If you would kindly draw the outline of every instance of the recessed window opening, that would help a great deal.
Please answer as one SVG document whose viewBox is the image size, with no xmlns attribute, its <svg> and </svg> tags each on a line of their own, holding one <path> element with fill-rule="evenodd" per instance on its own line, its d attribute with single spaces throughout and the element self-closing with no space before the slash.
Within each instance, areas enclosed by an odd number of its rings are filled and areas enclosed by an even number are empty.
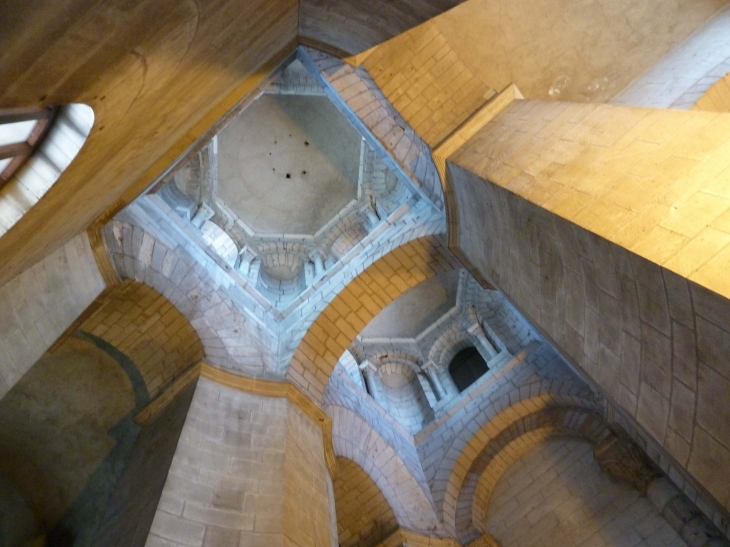
<svg viewBox="0 0 730 547">
<path fill-rule="evenodd" d="M 22 108 L 0 108 L 0 237 L 4 234 L 23 217 L 25 213 L 37 203 L 56 182 L 80 151 L 91 131 L 94 123 L 94 111 L 87 105 L 77 103 L 58 106 Z"/>
<path fill-rule="evenodd" d="M 4 109 L 0 110 L 0 189 L 4 186 L 33 153 L 47 133 L 57 112 L 54 107 L 43 107 L 39 108 L 24 108 Z"/>
<path fill-rule="evenodd" d="M 474 383 L 484 374 L 489 370 L 487 364 L 481 355 L 475 347 L 469 347 L 462 350 L 454 356 L 449 365 L 449 372 L 456 385 L 460 392 L 462 392 Z"/>
</svg>

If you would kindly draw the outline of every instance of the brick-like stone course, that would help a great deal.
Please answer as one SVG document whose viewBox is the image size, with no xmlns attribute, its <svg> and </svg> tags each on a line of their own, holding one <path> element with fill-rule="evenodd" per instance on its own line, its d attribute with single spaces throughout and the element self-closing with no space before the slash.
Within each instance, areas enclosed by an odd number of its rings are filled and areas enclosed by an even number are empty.
<svg viewBox="0 0 730 547">
<path fill-rule="evenodd" d="M 260 545 L 286 545 L 309 546 L 336 545 L 336 538 L 331 535 L 327 470 L 324 460 L 321 428 L 285 399 L 264 397 L 241 392 L 200 378 L 168 476 L 147 543 L 148 546 L 218 547 Z"/>
<path fill-rule="evenodd" d="M 184 316 L 162 295 L 152 288 L 141 283 L 128 280 L 105 296 L 103 305 L 89 318 L 79 326 L 79 330 L 100 337 L 128 357 L 134 364 L 144 379 L 151 400 L 185 370 L 203 358 L 203 346 L 195 330 Z"/>
<path fill-rule="evenodd" d="M 409 529 L 426 533 L 443 534 L 443 530 L 436 513 L 428 490 L 424 490 L 423 481 L 418 481 L 416 477 L 423 476 L 422 472 L 413 473 L 404 460 L 382 436 L 364 420 L 354 412 L 346 408 L 334 406 L 328 407 L 328 411 L 333 417 L 333 443 L 336 454 L 357 463 L 375 483 L 393 511 L 399 525 Z"/>
<path fill-rule="evenodd" d="M 660 108 L 673 108 L 690 109 L 711 86 L 730 71 L 730 36 L 727 31 L 730 20 L 730 8 L 725 8 L 706 24 L 681 44 L 670 52 L 647 72 L 638 78 L 614 98 L 611 103 Z"/>
<path fill-rule="evenodd" d="M 86 233 L 81 233 L 57 250 L 0 288 L 0 398 L 4 396 L 56 340 L 94 300 L 106 287 L 96 264 Z"/>
<path fill-rule="evenodd" d="M 492 89 L 468 68 L 440 31 L 438 25 L 431 21 L 409 31 L 376 48 L 365 60 L 363 65 L 393 106 L 427 144 L 434 148 L 496 92 Z"/>
<path fill-rule="evenodd" d="M 486 520 L 487 530 L 505 547 L 526 547 L 530 546 L 559 547 L 569 546 L 580 547 L 685 547 L 685 543 L 657 511 L 648 499 L 623 484 L 612 482 L 593 459 L 591 443 L 576 439 L 553 439 L 541 444 L 513 464 L 497 484 L 491 500 Z"/>
<path fill-rule="evenodd" d="M 352 547 L 366 543 L 374 544 L 386 538 L 399 527 L 395 516 L 386 499 L 376 484 L 359 465 L 344 457 L 338 457 L 337 462 L 342 476 L 334 482 L 334 488 L 336 504 L 339 542 L 342 547 Z"/>
<path fill-rule="evenodd" d="M 398 296 L 426 279 L 457 266 L 456 260 L 445 248 L 443 240 L 436 237 L 424 237 L 401 245 L 366 269 L 338 293 L 311 326 L 297 348 L 286 376 L 316 400 L 321 402 L 328 379 L 339 358 L 369 321 Z"/>
<path fill-rule="evenodd" d="M 730 404 L 724 349 L 730 346 L 728 291 L 721 219 L 730 203 L 717 193 L 730 166 L 730 157 L 723 152 L 730 144 L 730 123 L 720 114 L 517 101 L 493 121 L 510 134 L 497 145 L 487 137 L 491 123 L 453 159 L 458 163 L 449 166 L 460 214 L 459 245 L 468 258 L 496 286 L 620 407 L 670 455 L 657 463 L 682 477 L 686 494 L 697 504 L 696 480 L 715 498 L 708 515 L 723 531 L 730 502 L 730 485 L 715 480 L 717 474 L 729 475 L 730 446 L 724 409 Z M 687 158 L 686 170 L 678 169 L 682 155 Z M 701 235 L 715 229 L 718 240 Z"/>
<path fill-rule="evenodd" d="M 305 63 L 309 63 L 321 73 L 326 88 L 330 90 L 336 100 L 336 104 L 345 103 L 345 114 L 365 127 L 380 146 L 390 154 L 385 161 L 395 162 L 395 167 L 399 167 L 425 196 L 443 212 L 444 208 L 443 193 L 435 166 L 430 154 L 431 148 L 419 134 L 398 112 L 381 90 L 366 69 L 362 67 L 355 68 L 341 60 L 316 50 L 304 49 Z"/>
</svg>

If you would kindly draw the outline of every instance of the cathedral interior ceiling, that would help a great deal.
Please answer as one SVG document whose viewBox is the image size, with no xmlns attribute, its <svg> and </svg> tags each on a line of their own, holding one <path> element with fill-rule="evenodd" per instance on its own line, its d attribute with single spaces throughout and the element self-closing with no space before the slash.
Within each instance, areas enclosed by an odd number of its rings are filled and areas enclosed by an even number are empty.
<svg viewBox="0 0 730 547">
<path fill-rule="evenodd" d="M 247 3 L 244 10 L 233 0 L 217 6 L 187 2 L 141 2 L 132 9 L 108 12 L 88 1 L 46 2 L 40 19 L 30 7 L 7 3 L 2 6 L 0 49 L 6 53 L 0 63 L 0 100 L 6 107 L 81 102 L 94 108 L 96 126 L 78 158 L 60 178 L 53 193 L 31 210 L 0 242 L 0 253 L 6 258 L 0 280 L 7 281 L 67 241 L 110 207 L 130 202 L 199 136 L 247 93 L 291 50 L 299 30 L 300 10 L 294 0 Z M 319 42 L 328 43 L 328 32 L 344 22 L 371 29 L 360 41 L 365 50 L 435 16 L 441 32 L 459 62 L 484 81 L 484 89 L 499 89 L 513 80 L 527 93 L 545 97 L 563 75 L 576 82 L 573 95 L 566 89 L 561 98 L 574 98 L 595 80 L 607 77 L 612 92 L 617 92 L 726 4 L 719 0 L 694 1 L 690 11 L 685 0 L 638 7 L 614 3 L 608 13 L 600 2 L 575 11 L 570 1 L 551 8 L 511 3 L 506 9 L 522 10 L 520 19 L 490 15 L 498 4 L 471 0 L 438 16 L 457 2 L 403 2 L 383 4 L 382 11 L 368 8 L 367 18 L 358 3 L 337 3 L 349 16 L 332 15 L 333 6 L 312 2 L 303 2 L 302 14 L 309 9 L 333 17 L 313 23 L 310 35 Z M 549 58 L 532 66 L 521 62 L 531 56 L 504 44 L 522 42 Z M 389 28 L 373 22 L 373 14 L 382 14 L 381 21 L 398 21 L 395 29 L 373 33 L 372 29 Z M 499 39 L 483 40 L 475 50 L 469 36 L 495 34 Z M 74 37 L 80 35 L 98 37 L 92 49 Z M 565 26 L 565 32 L 554 33 L 552 21 Z M 637 30 L 647 35 L 640 43 L 651 47 L 638 47 Z M 379 64 L 387 78 L 387 55 Z M 577 32 L 584 32 L 578 48 L 574 47 Z M 82 18 L 70 17 L 69 13 L 86 13 Z M 606 72 L 608 66 L 616 68 L 616 74 Z M 59 198 L 73 194 L 73 200 Z"/>
<path fill-rule="evenodd" d="M 548 487 L 537 478 L 525 491 L 537 497 L 557 495 L 604 513 L 588 499 L 603 489 L 609 502 L 639 508 L 656 529 L 631 531 L 684 547 L 692 529 L 702 530 L 707 543 L 729 530 L 730 483 L 714 479 L 730 472 L 728 381 L 725 366 L 727 300 L 585 232 L 565 228 L 513 195 L 504 198 L 498 168 L 512 156 L 488 150 L 494 175 L 464 161 L 448 168 L 464 184 L 457 205 L 474 218 L 455 226 L 464 235 L 473 264 L 462 264 L 447 245 L 444 197 L 430 152 L 510 82 L 531 99 L 602 103 L 632 95 L 622 92 L 726 5 L 726 0 L 573 3 L 408 0 L 365 2 L 322 0 L 205 3 L 144 0 L 107 9 L 88 0 L 60 0 L 36 14 L 27 6 L 0 5 L 0 99 L 3 107 L 82 103 L 94 109 L 95 123 L 87 142 L 57 185 L 0 240 L 0 285 L 12 319 L 0 312 L 0 374 L 0 510 L 22 497 L 25 534 L 78 532 L 89 533 L 129 491 L 114 492 L 149 454 L 169 467 L 202 361 L 231 373 L 290 382 L 293 395 L 319 405 L 332 417 L 332 436 L 323 443 L 338 456 L 332 494 L 342 546 L 397 545 L 400 530 L 431 536 L 423 545 L 459 540 L 490 547 L 509 535 L 505 522 L 525 528 L 568 511 L 546 503 L 537 517 L 515 508 L 520 478 L 544 471 L 555 481 Z M 229 472 L 241 422 L 256 430 L 268 406 L 256 418 L 245 408 L 218 433 L 216 415 L 200 400 L 183 441 L 197 456 L 172 465 L 181 483 L 210 493 L 212 511 L 248 509 L 233 487 L 221 493 L 186 475 L 197 458 L 221 458 Z M 652 461 L 652 480 L 672 481 L 671 503 L 657 504 L 604 484 L 586 444 L 565 437 L 597 442 L 614 430 Z M 684 99 L 704 91 L 694 109 L 726 112 L 730 101 L 723 63 L 684 84 Z M 289 410 L 309 436 L 297 448 L 322 476 L 320 432 L 293 406 Z M 486 369 L 460 389 L 449 366 L 464 349 L 478 353 Z M 215 382 L 201 381 L 219 411 L 247 393 L 219 395 Z M 33 296 L 32 287 L 63 287 L 62 303 Z M 145 510 L 150 524 L 165 481 L 160 474 Z M 483 182 L 490 209 L 463 191 Z M 76 297 L 74 318 L 55 317 Z M 165 504 L 186 489 L 177 486 L 157 511 L 174 511 Z M 200 456 L 207 443 L 217 444 L 222 454 Z M 39 335 L 45 321 L 65 334 Z M 107 267 L 105 291 L 93 262 Z M 262 461 L 239 465 L 273 473 Z M 583 487 L 572 480 L 575 467 L 587 478 Z M 271 412 L 272 439 L 283 433 Z M 162 446 L 162 429 L 174 421 L 168 441 Z M 672 517 L 695 524 L 672 529 Z M 532 221 L 539 217 L 547 228 L 538 234 Z M 561 540 L 558 525 L 545 542 Z M 605 537 L 621 530 L 603 527 Z"/>
</svg>

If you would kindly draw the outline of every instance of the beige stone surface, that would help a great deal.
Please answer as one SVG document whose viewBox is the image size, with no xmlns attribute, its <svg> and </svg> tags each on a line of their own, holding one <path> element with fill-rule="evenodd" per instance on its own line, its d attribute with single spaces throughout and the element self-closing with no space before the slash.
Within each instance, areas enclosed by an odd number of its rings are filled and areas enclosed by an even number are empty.
<svg viewBox="0 0 730 547">
<path fill-rule="evenodd" d="M 3 107 L 48 105 L 76 102 L 87 104 L 95 111 L 95 125 L 81 152 L 45 197 L 0 239 L 0 254 L 3 258 L 0 283 L 6 282 L 78 234 L 120 198 L 129 202 L 210 126 L 259 82 L 273 66 L 257 74 L 261 67 L 287 47 L 296 36 L 298 22 L 297 3 L 292 0 L 211 3 L 146 1 L 109 7 L 92 1 L 63 0 L 43 2 L 34 6 L 12 3 L 0 6 L 0 49 L 5 53 L 0 61 L 0 103 Z"/>
<path fill-rule="evenodd" d="M 730 207 L 730 117 L 726 114 L 653 110 L 607 105 L 587 105 L 533 101 L 515 101 L 451 158 L 461 166 L 641 256 L 727 297 L 730 289 L 721 273 L 725 259 L 722 252 L 730 241 L 730 234 L 723 232 L 722 216 Z"/>
<path fill-rule="evenodd" d="M 401 115 L 430 146 L 434 147 L 497 91 L 515 83 L 528 98 L 596 102 L 606 101 L 622 90 L 705 23 L 728 3 L 724 0 L 705 0 L 699 3 L 688 0 L 674 0 L 668 3 L 655 0 L 637 5 L 630 2 L 558 2 L 546 3 L 536 0 L 500 1 L 471 0 L 375 48 L 364 59 L 363 64 Z"/>
<path fill-rule="evenodd" d="M 576 215 L 572 207 L 562 214 L 575 215 L 572 223 L 552 211 L 543 189 L 552 187 L 546 174 L 532 178 L 530 174 L 509 179 L 511 191 L 449 165 L 458 207 L 458 246 L 480 271 L 501 290 L 580 368 L 682 466 L 689 466 L 691 476 L 715 496 L 715 503 L 727 508 L 729 494 L 711 478 L 730 442 L 727 432 L 718 420 L 700 421 L 697 409 L 709 404 L 721 410 L 729 403 L 730 391 L 699 389 L 695 378 L 703 365 L 726 377 L 725 350 L 728 346 L 728 299 L 621 247 L 601 230 L 614 231 L 620 223 L 597 213 Z M 643 252 L 657 256 L 664 252 L 664 246 L 644 243 Z M 548 161 L 545 173 L 568 173 Z M 628 188 L 626 196 L 640 203 L 641 192 Z M 572 157 L 568 144 L 554 149 Z M 497 182 L 501 181 L 498 170 L 486 176 Z M 530 157 L 529 147 L 521 148 L 521 157 Z M 596 180 L 596 176 L 567 180 L 584 181 Z M 514 172 L 515 168 L 507 167 L 500 172 Z M 580 161 L 569 165 L 580 169 Z M 719 200 L 706 205 L 713 208 Z"/>
<path fill-rule="evenodd" d="M 338 465 L 342 474 L 340 478 L 334 482 L 335 501 L 337 513 L 338 535 L 340 545 L 344 547 L 363 546 L 373 544 L 387 537 L 398 527 L 398 523 L 393 512 L 384 496 L 375 483 L 365 472 L 362 468 L 352 461 L 343 457 L 337 457 Z"/>
<path fill-rule="evenodd" d="M 144 379 L 149 396 L 153 399 L 187 369 L 201 360 L 204 354 L 202 343 L 196 331 L 186 318 L 169 300 L 152 288 L 139 282 L 127 280 L 121 285 L 114 288 L 95 303 L 99 307 L 93 314 L 79 325 L 78 330 L 97 336 L 109 343 L 131 360 Z"/>
<path fill-rule="evenodd" d="M 730 112 L 730 72 L 711 86 L 701 98 L 694 104 L 693 109 L 705 111 L 724 112 Z"/>
<path fill-rule="evenodd" d="M 440 274 L 418 285 L 399 297 L 375 317 L 361 332 L 361 336 L 365 338 L 409 338 L 419 334 L 447 311 L 456 305 L 456 295 L 458 286 L 459 274 L 458 269 Z"/>
<path fill-rule="evenodd" d="M 650 501 L 625 485 L 613 482 L 601 470 L 593 458 L 591 444 L 577 439 L 554 439 L 540 444 L 510 467 L 496 486 L 486 519 L 487 530 L 505 547 L 526 547 L 536 545 L 547 547 L 581 546 L 620 547 L 632 546 L 643 547 L 658 545 L 669 547 L 685 547 L 685 543 L 657 511 Z"/>
<path fill-rule="evenodd" d="M 376 48 L 367 58 L 363 64 L 388 99 L 415 131 L 431 146 L 435 146 L 446 137 L 487 99 L 495 93 L 492 87 L 473 67 L 467 67 L 461 58 L 463 51 L 456 50 L 443 34 L 440 26 L 434 20 L 413 29 Z"/>
<path fill-rule="evenodd" d="M 104 290 L 105 284 L 98 270 L 86 234 L 82 233 L 0 288 L 0 399 L 6 394 L 56 340 L 93 301 Z"/>
<path fill-rule="evenodd" d="M 131 382 L 114 359 L 88 341 L 70 338 L 52 353 L 47 352 L 0 402 L 0 470 L 12 479 L 29 499 L 45 528 L 51 531 L 71 508 L 91 477 L 118 442 L 108 431 L 135 409 L 135 396 Z"/>
<path fill-rule="evenodd" d="M 321 428 L 297 407 L 285 399 L 247 394 L 201 377 L 188 414 L 147 542 L 147 546 L 166 545 L 225 547 L 233 545 L 285 545 L 310 546 L 335 545 L 336 539 L 331 536 L 329 517 L 328 473 L 325 463 Z"/>
</svg>

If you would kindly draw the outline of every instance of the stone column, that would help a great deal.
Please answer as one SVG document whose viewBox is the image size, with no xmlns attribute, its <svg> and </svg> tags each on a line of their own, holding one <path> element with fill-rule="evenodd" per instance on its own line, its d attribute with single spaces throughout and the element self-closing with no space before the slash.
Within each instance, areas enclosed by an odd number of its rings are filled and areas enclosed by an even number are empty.
<svg viewBox="0 0 730 547">
<path fill-rule="evenodd" d="M 368 361 L 364 361 L 363 365 L 361 365 L 361 370 L 364 376 L 368 391 L 375 401 L 382 406 L 384 406 L 384 402 L 376 376 L 377 372 L 373 366 Z"/>
<path fill-rule="evenodd" d="M 328 491 L 329 474 L 325 460 L 322 427 L 287 398 L 256 395 L 225 386 L 201 377 L 192 401 L 146 544 L 150 547 L 177 545 L 215 547 L 272 545 L 337 546 L 337 536 L 333 534 L 330 520 L 332 499 Z"/>
<path fill-rule="evenodd" d="M 496 356 L 498 352 L 491 343 L 485 333 L 479 319 L 478 314 L 474 305 L 470 304 L 468 309 L 469 317 L 475 323 L 466 330 L 471 334 L 477 338 L 478 344 L 477 348 L 487 362 Z"/>
<path fill-rule="evenodd" d="M 429 380 L 430 383 L 433 388 L 438 401 L 440 401 L 445 398 L 447 394 L 446 390 L 438 376 L 438 372 L 435 366 L 432 362 L 429 362 L 426 367 L 423 368 L 423 370 Z"/>
<path fill-rule="evenodd" d="M 381 220 L 377 212 L 377 210 L 374 200 L 369 207 L 365 210 L 368 220 L 370 227 L 370 231 L 374 230 L 381 222 Z"/>
<path fill-rule="evenodd" d="M 322 276 L 325 272 L 325 267 L 323 258 L 320 253 L 316 253 L 311 257 L 314 263 L 315 271 L 315 277 L 318 278 Z"/>
</svg>

